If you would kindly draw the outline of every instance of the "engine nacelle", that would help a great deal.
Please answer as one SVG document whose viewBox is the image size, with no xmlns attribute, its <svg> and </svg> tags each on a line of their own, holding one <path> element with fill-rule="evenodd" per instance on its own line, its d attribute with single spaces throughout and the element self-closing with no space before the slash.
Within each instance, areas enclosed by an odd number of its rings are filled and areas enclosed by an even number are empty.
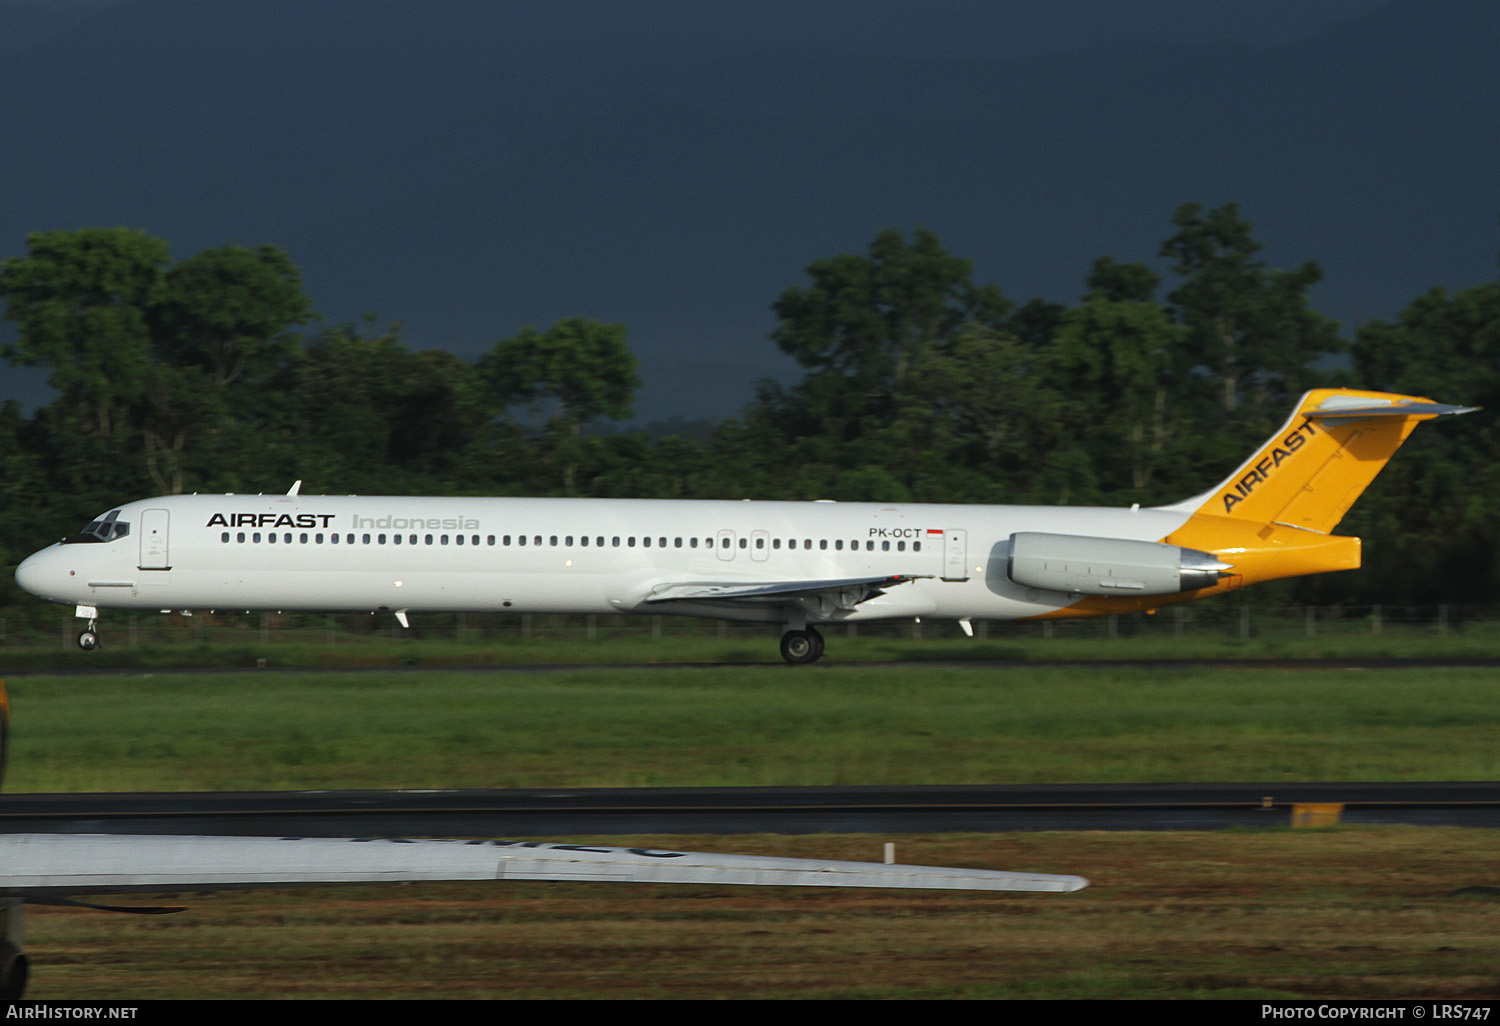
<svg viewBox="0 0 1500 1026">
<path fill-rule="evenodd" d="M 1023 531 L 1012 535 L 1008 571 L 1011 581 L 1029 588 L 1104 596 L 1176 594 L 1212 586 L 1232 567 L 1208 552 L 1159 542 Z"/>
</svg>

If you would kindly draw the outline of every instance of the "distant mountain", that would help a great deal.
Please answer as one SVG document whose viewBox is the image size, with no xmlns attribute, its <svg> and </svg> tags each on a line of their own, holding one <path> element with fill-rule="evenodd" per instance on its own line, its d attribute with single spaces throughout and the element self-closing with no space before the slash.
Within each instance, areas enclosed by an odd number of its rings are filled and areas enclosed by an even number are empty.
<svg viewBox="0 0 1500 1026">
<path fill-rule="evenodd" d="M 1006 45 L 1005 4 L 947 3 L 925 22 L 911 5 L 782 2 L 724 7 L 734 17 L 684 14 L 718 5 L 487 2 L 471 0 L 126 0 L 63 30 L 48 30 L 0 63 L 5 156 L 0 164 L 0 257 L 21 252 L 29 230 L 125 224 L 168 238 L 177 257 L 223 242 L 282 244 L 304 271 L 308 293 L 333 320 L 354 320 L 367 310 L 404 323 L 408 343 L 474 355 L 498 338 L 575 313 L 624 323 L 643 364 L 642 416 L 696 418 L 734 413 L 757 377 L 794 373 L 768 341 L 771 302 L 816 258 L 863 249 L 881 228 L 927 225 L 1014 298 L 1076 299 L 1093 258 L 1152 259 L 1180 201 L 1239 202 L 1276 265 L 1319 259 L 1328 273 L 1315 298 L 1324 313 L 1352 322 L 1389 314 L 1434 283 L 1462 287 L 1494 274 L 1500 138 L 1495 127 L 1500 6 L 1457 0 L 1402 0 L 1289 45 L 1258 47 L 1131 42 L 1026 57 Z"/>
</svg>

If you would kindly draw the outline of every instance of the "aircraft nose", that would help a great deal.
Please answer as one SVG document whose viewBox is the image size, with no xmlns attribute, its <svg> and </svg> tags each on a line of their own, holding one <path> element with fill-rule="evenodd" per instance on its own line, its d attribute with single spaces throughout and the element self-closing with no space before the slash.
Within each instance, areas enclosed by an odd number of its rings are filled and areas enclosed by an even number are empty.
<svg viewBox="0 0 1500 1026">
<path fill-rule="evenodd" d="M 45 598 L 56 582 L 49 579 L 53 576 L 49 571 L 49 566 L 52 562 L 49 550 L 42 550 L 28 557 L 17 566 L 15 573 L 15 580 L 21 588 L 34 595 Z"/>
</svg>

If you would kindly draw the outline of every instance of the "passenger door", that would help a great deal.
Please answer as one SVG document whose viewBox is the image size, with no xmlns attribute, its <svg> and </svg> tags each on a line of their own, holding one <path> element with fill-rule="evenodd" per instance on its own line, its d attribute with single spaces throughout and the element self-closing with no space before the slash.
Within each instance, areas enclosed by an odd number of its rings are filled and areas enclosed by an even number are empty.
<svg viewBox="0 0 1500 1026">
<path fill-rule="evenodd" d="M 942 579 L 946 581 L 964 581 L 969 578 L 968 563 L 966 547 L 966 529 L 948 529 L 943 532 L 944 554 Z"/>
<path fill-rule="evenodd" d="M 165 509 L 147 509 L 142 513 L 139 535 L 140 554 L 139 569 L 146 570 L 170 570 L 169 549 L 169 511 Z"/>
</svg>

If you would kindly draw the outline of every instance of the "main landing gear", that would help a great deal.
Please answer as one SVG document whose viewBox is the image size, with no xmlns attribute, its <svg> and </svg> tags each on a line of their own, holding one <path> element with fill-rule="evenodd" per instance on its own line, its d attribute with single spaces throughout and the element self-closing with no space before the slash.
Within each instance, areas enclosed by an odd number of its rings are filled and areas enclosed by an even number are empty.
<svg viewBox="0 0 1500 1026">
<path fill-rule="evenodd" d="M 784 633 L 780 641 L 781 654 L 788 663 L 794 665 L 813 663 L 823 655 L 825 644 L 823 636 L 813 627 L 799 630 L 789 630 Z"/>
</svg>

